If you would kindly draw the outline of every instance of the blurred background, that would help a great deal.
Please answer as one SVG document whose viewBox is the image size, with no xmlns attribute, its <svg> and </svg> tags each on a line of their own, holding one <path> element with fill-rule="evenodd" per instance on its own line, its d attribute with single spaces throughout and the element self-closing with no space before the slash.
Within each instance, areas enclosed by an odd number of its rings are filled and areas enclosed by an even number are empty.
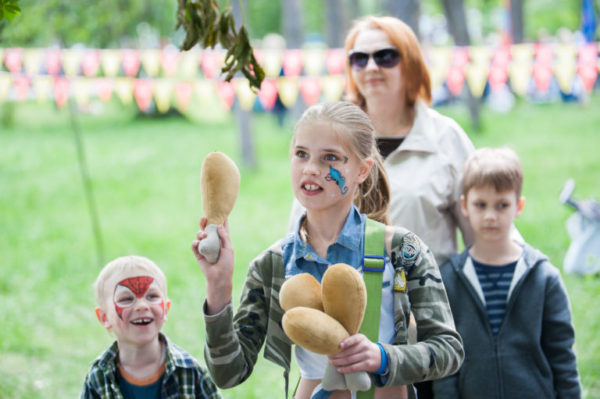
<svg viewBox="0 0 600 399">
<path fill-rule="evenodd" d="M 224 151 L 236 161 L 242 172 L 241 192 L 229 220 L 236 253 L 234 297 L 239 294 L 250 260 L 286 232 L 293 195 L 289 186 L 288 147 L 294 123 L 306 107 L 320 101 L 342 99 L 344 90 L 343 38 L 354 19 L 369 13 L 402 17 L 419 35 L 433 82 L 435 109 L 457 120 L 477 147 L 509 145 L 521 156 L 525 172 L 524 194 L 528 205 L 516 224 L 526 240 L 547 254 L 559 269 L 573 240 L 565 224 L 576 212 L 558 199 L 566 180 L 574 178 L 573 200 L 600 196 L 600 96 L 598 88 L 598 0 L 561 2 L 546 0 L 283 0 L 219 1 L 220 6 L 231 6 L 237 23 L 247 27 L 252 45 L 266 75 L 259 92 L 252 91 L 242 75 L 224 83 L 220 72 L 225 52 L 224 48 L 179 50 L 186 33 L 176 26 L 178 4 L 174 1 L 121 1 L 3 0 L 0 6 L 13 5 L 0 13 L 0 255 L 0 398 L 69 398 L 78 396 L 89 365 L 114 340 L 95 319 L 92 284 L 103 264 L 120 255 L 138 254 L 153 258 L 166 273 L 173 306 L 163 330 L 175 341 L 203 362 L 203 322 L 200 309 L 204 296 L 204 280 L 189 248 L 202 214 L 200 194 L 200 166 L 207 152 Z M 563 271 L 573 310 L 578 363 L 586 398 L 600 398 L 600 345 L 594 335 L 600 326 L 600 311 L 594 305 L 600 295 L 600 282 L 596 273 L 570 274 Z M 224 398 L 267 398 L 283 396 L 283 371 L 261 357 L 251 378 L 240 386 L 223 392 Z"/>
</svg>

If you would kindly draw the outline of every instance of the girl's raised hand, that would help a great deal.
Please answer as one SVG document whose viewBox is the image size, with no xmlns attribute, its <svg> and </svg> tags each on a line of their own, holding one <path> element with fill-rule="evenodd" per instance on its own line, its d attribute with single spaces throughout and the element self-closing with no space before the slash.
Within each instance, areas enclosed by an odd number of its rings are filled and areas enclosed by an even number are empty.
<svg viewBox="0 0 600 399">
<path fill-rule="evenodd" d="M 228 222 L 227 219 L 223 225 L 218 226 L 217 230 L 220 240 L 220 253 L 217 262 L 213 264 L 209 263 L 205 258 L 198 250 L 198 245 L 207 235 L 204 229 L 208 220 L 204 216 L 199 223 L 201 228 L 196 235 L 196 239 L 192 243 L 192 250 L 202 271 L 205 276 L 206 280 L 207 311 L 209 315 L 219 313 L 227 304 L 231 302 L 232 294 L 234 259 L 234 253 L 229 234 Z"/>
<path fill-rule="evenodd" d="M 340 343 L 341 352 L 329 356 L 330 363 L 335 366 L 340 373 L 352 373 L 360 371 L 364 371 L 372 373 L 378 370 L 381 364 L 381 353 L 379 347 L 365 336 L 359 333 L 351 336 L 347 338 Z"/>
</svg>

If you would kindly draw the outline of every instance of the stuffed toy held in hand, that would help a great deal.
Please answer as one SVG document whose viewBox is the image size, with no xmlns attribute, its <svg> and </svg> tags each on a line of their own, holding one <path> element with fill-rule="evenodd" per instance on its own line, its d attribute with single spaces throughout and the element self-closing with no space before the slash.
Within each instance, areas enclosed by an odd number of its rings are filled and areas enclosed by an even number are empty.
<svg viewBox="0 0 600 399">
<path fill-rule="evenodd" d="M 329 267 L 323 276 L 321 285 L 312 275 L 305 273 L 296 275 L 285 281 L 280 290 L 280 305 L 285 312 L 282 321 L 283 328 L 287 336 L 296 344 L 315 353 L 329 355 L 340 352 L 339 344 L 346 338 L 358 332 L 364 316 L 367 298 L 365 284 L 359 272 L 350 266 L 339 263 Z M 340 374 L 334 366 L 328 364 L 321 382 L 322 387 L 327 391 L 340 390 L 365 391 L 370 388 L 371 382 L 367 373 L 363 371 L 349 374 Z"/>
<path fill-rule="evenodd" d="M 225 221 L 233 208 L 239 191 L 240 181 L 240 173 L 235 163 L 226 155 L 220 152 L 212 152 L 207 155 L 203 161 L 201 175 L 201 185 L 202 203 L 205 217 L 207 218 L 207 224 L 205 230 L 208 235 L 205 239 L 200 242 L 198 249 L 200 253 L 204 256 L 209 263 L 216 263 L 219 256 L 220 241 L 217 231 L 217 226 L 222 225 Z"/>
</svg>

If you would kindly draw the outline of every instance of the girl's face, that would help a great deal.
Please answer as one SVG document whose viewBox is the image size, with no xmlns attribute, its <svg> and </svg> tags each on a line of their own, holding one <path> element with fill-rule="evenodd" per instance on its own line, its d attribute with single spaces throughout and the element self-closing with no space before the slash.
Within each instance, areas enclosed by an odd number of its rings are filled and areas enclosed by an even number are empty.
<svg viewBox="0 0 600 399">
<path fill-rule="evenodd" d="M 405 85 L 400 62 L 395 66 L 388 68 L 378 66 L 374 60 L 372 54 L 380 50 L 385 49 L 395 48 L 388 36 L 384 31 L 377 29 L 368 29 L 360 32 L 357 36 L 352 50 L 371 54 L 365 67 L 361 69 L 352 68 L 351 73 L 359 91 L 366 100 L 368 102 L 377 98 L 384 99 L 393 96 L 396 98 L 405 98 Z"/>
<path fill-rule="evenodd" d="M 307 210 L 321 210 L 342 205 L 350 206 L 358 184 L 362 183 L 367 177 L 373 162 L 369 159 L 361 162 L 344 144 L 341 137 L 326 122 L 315 122 L 304 124 L 296 129 L 294 145 L 292 149 L 291 166 L 291 179 L 294 195 Z"/>
</svg>

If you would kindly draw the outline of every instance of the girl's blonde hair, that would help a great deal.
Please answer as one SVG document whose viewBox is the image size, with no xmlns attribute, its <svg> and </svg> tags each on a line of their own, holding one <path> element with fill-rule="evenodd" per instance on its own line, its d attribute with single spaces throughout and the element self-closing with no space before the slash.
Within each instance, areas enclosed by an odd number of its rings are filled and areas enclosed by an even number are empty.
<svg viewBox="0 0 600 399">
<path fill-rule="evenodd" d="M 353 49 L 358 34 L 365 30 L 377 29 L 385 32 L 394 46 L 398 49 L 401 55 L 400 63 L 406 84 L 405 101 L 408 106 L 413 106 L 418 99 L 428 103 L 432 101 L 430 76 L 417 38 L 411 28 L 398 18 L 386 16 L 384 17 L 368 16 L 363 18 L 356 20 L 346 37 L 345 46 L 346 56 Z M 359 91 L 352 75 L 348 59 L 346 59 L 346 100 L 360 106 L 365 109 L 365 99 Z"/>
<path fill-rule="evenodd" d="M 374 128 L 370 119 L 366 113 L 357 106 L 349 102 L 339 101 L 337 102 L 327 102 L 314 105 L 306 110 L 296 124 L 294 132 L 306 124 L 323 122 L 328 123 L 335 132 L 341 137 L 349 151 L 353 153 L 362 161 L 370 157 L 374 163 L 367 178 L 359 186 L 354 195 L 353 201 L 359 210 L 370 218 L 389 225 L 387 213 L 390 199 L 390 188 L 381 157 L 376 146 Z M 295 142 L 295 134 L 291 145 L 293 149 Z"/>
</svg>

